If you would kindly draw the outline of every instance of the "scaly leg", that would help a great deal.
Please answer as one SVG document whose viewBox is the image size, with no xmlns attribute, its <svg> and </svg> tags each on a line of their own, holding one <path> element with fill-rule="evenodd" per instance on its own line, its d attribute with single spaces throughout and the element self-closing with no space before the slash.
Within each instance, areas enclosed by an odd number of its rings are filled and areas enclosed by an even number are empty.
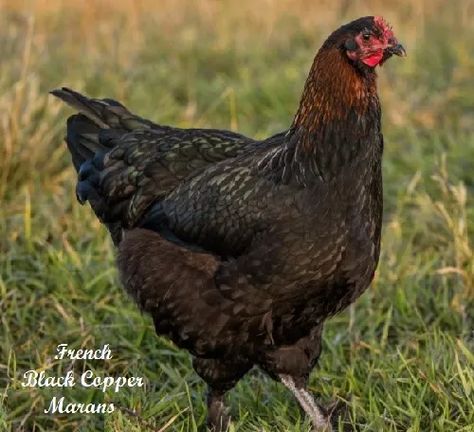
<svg viewBox="0 0 474 432">
<path fill-rule="evenodd" d="M 226 407 L 224 403 L 224 392 L 213 390 L 211 387 L 208 392 L 207 399 L 208 412 L 207 417 L 207 425 L 209 429 L 213 432 L 223 432 L 227 431 L 231 420 Z"/>
<path fill-rule="evenodd" d="M 293 394 L 302 408 L 311 420 L 314 428 L 314 432 L 331 432 L 333 430 L 328 418 L 317 404 L 311 394 L 303 387 L 298 387 L 291 376 L 280 374 L 279 377 L 281 381 Z"/>
<path fill-rule="evenodd" d="M 231 418 L 224 404 L 224 397 L 226 392 L 232 389 L 237 382 L 253 366 L 247 360 L 238 356 L 231 357 L 233 358 L 211 359 L 195 357 L 193 360 L 193 366 L 198 375 L 208 384 L 207 403 L 208 408 L 207 425 L 213 432 L 223 432 L 228 430 Z"/>
</svg>

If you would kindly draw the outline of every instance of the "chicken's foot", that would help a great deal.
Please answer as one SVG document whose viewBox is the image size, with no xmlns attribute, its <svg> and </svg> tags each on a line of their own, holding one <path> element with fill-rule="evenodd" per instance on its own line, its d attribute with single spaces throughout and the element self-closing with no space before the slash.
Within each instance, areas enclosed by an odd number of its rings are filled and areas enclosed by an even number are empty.
<svg viewBox="0 0 474 432">
<path fill-rule="evenodd" d="M 324 413 L 322 409 L 317 405 L 313 397 L 306 388 L 297 386 L 294 380 L 290 375 L 279 375 L 281 381 L 293 394 L 302 408 L 309 417 L 310 418 L 314 428 L 314 432 L 331 432 L 333 430 L 328 417 Z"/>
</svg>

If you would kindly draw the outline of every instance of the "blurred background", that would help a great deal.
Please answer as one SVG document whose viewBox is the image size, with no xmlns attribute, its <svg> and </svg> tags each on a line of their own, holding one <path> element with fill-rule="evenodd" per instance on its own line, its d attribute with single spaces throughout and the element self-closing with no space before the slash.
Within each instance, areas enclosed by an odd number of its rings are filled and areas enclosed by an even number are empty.
<svg viewBox="0 0 474 432">
<path fill-rule="evenodd" d="M 348 405 L 348 415 L 341 421 L 340 430 L 369 431 L 474 431 L 474 262 L 472 248 L 474 212 L 474 2 L 470 0 L 374 0 L 370 1 L 242 0 L 162 0 L 158 1 L 0 0 L 0 321 L 0 431 L 124 430 L 131 431 L 197 431 L 205 416 L 202 383 L 192 371 L 189 357 L 155 334 L 150 320 L 140 314 L 118 285 L 111 242 L 89 208 L 78 205 L 74 195 L 75 176 L 62 139 L 69 110 L 47 93 L 63 84 L 95 97 L 110 97 L 122 101 L 130 110 L 160 123 L 186 127 L 212 127 L 232 129 L 261 139 L 289 127 L 312 59 L 325 38 L 341 24 L 364 15 L 382 15 L 393 25 L 395 33 L 406 48 L 409 57 L 390 61 L 379 70 L 379 91 L 383 106 L 385 215 L 381 261 L 373 287 L 350 309 L 332 320 L 327 326 L 323 356 L 311 380 L 312 389 L 324 402 L 338 398 Z M 230 396 L 235 431 L 307 431 L 310 427 L 284 389 L 253 371 Z M 71 389 L 24 389 L 21 385 L 22 375 L 27 369 L 45 370 L 50 375 L 61 376 L 72 367 L 78 373 L 91 367 L 98 375 L 143 375 L 147 386 L 106 393 Z M 42 412 L 55 394 L 75 402 L 113 402 L 118 409 L 108 416 L 71 414 L 49 416 Z M 115 358 L 105 362 L 75 362 L 53 360 L 56 344 L 65 342 L 76 348 L 110 344 Z"/>
</svg>

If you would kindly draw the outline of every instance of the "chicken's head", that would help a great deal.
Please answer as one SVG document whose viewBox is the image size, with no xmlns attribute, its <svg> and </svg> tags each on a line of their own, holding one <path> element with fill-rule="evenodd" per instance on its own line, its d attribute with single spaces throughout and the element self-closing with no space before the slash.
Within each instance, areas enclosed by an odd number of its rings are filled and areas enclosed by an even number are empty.
<svg viewBox="0 0 474 432">
<path fill-rule="evenodd" d="M 406 55 L 405 49 L 398 41 L 394 35 L 392 29 L 382 17 L 378 16 L 370 16 L 358 19 L 344 26 L 340 29 L 341 33 L 341 48 L 345 53 L 350 61 L 354 62 L 358 65 L 364 67 L 374 68 L 378 65 L 382 65 L 385 61 L 393 55 L 402 56 Z"/>
</svg>

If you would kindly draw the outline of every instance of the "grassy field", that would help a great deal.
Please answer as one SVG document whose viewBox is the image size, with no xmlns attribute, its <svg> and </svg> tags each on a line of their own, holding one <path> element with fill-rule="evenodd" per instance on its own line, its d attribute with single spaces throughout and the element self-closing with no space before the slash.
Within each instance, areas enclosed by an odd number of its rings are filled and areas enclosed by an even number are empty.
<svg viewBox="0 0 474 432">
<path fill-rule="evenodd" d="M 197 431 L 205 418 L 204 385 L 192 371 L 189 356 L 155 334 L 150 318 L 142 316 L 117 283 L 112 244 L 88 207 L 80 207 L 74 197 L 75 176 L 62 139 L 69 110 L 47 94 L 53 88 L 66 84 L 90 95 L 117 98 L 139 114 L 161 122 L 186 127 L 222 127 L 262 138 L 288 127 L 295 111 L 307 70 L 318 47 L 329 33 L 345 21 L 368 14 L 382 14 L 389 20 L 410 54 L 405 60 L 394 59 L 379 71 L 379 85 L 384 115 L 385 151 L 384 165 L 385 209 L 381 263 L 371 289 L 350 309 L 330 321 L 326 327 L 323 357 L 311 378 L 311 388 L 324 402 L 339 398 L 348 403 L 348 416 L 340 424 L 340 431 L 474 432 L 474 261 L 471 242 L 474 230 L 474 86 L 474 4 L 472 0 L 330 1 L 277 0 L 203 1 L 22 1 L 4 0 L 0 2 L 0 321 L 0 431 Z M 233 431 L 309 431 L 309 425 L 285 389 L 253 370 L 229 396 L 234 420 Z M 80 389 L 22 388 L 23 372 L 33 368 L 59 377 L 72 368 L 78 373 L 90 368 L 100 376 L 142 376 L 146 387 L 103 392 Z M 107 415 L 49 415 L 42 413 L 54 396 L 64 396 L 69 401 L 113 402 L 118 409 Z M 114 358 L 106 361 L 55 361 L 55 346 L 65 342 L 76 348 L 111 344 Z"/>
</svg>

